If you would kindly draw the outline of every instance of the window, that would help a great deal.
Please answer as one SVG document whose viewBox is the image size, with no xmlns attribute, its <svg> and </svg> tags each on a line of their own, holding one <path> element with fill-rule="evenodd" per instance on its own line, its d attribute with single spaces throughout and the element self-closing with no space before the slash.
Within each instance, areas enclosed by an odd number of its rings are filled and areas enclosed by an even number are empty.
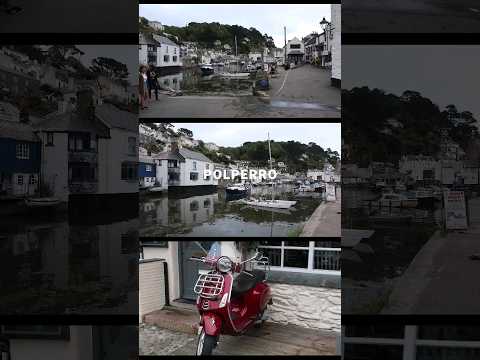
<svg viewBox="0 0 480 360">
<path fill-rule="evenodd" d="M 299 44 L 290 44 L 290 48 L 293 49 L 300 49 L 301 47 L 301 45 Z"/>
<path fill-rule="evenodd" d="M 137 154 L 136 147 L 136 138 L 134 137 L 129 137 L 128 140 L 128 153 L 131 155 L 135 155 Z"/>
<path fill-rule="evenodd" d="M 32 185 L 36 184 L 36 176 L 33 174 L 32 173 L 29 177 L 29 184 Z"/>
<path fill-rule="evenodd" d="M 198 173 L 192 172 L 190 172 L 190 180 L 195 181 L 199 180 L 198 179 Z"/>
<path fill-rule="evenodd" d="M 177 56 L 173 56 L 172 59 L 173 62 L 177 62 Z"/>
<path fill-rule="evenodd" d="M 152 170 L 152 166 L 150 165 L 146 165 L 146 172 L 151 172 Z"/>
<path fill-rule="evenodd" d="M 70 163 L 69 168 L 69 183 L 88 182 L 96 182 L 96 167 L 89 163 Z"/>
<path fill-rule="evenodd" d="M 123 162 L 121 166 L 121 179 L 124 180 L 134 180 L 138 181 L 138 164 L 133 162 Z"/>
<path fill-rule="evenodd" d="M 197 166 L 195 165 L 197 165 L 196 161 L 193 161 L 193 170 L 197 170 Z"/>
<path fill-rule="evenodd" d="M 92 139 L 91 138 L 90 133 L 70 133 L 69 136 L 68 142 L 70 151 L 95 151 L 95 142 L 90 140 Z"/>
<path fill-rule="evenodd" d="M 29 159 L 29 145 L 27 144 L 17 144 L 16 147 L 16 158 L 19 159 Z"/>
<path fill-rule="evenodd" d="M 176 52 L 177 48 L 175 46 L 174 48 L 174 54 L 176 54 Z"/>
<path fill-rule="evenodd" d="M 195 211 L 199 210 L 199 205 L 198 201 L 195 200 L 190 203 L 190 211 Z"/>
<path fill-rule="evenodd" d="M 45 145 L 49 146 L 53 146 L 54 144 L 54 133 L 52 132 L 47 132 L 47 144 Z"/>
<path fill-rule="evenodd" d="M 178 167 L 178 161 L 176 160 L 168 160 L 168 165 L 167 163 L 168 168 L 174 168 Z"/>
<path fill-rule="evenodd" d="M 270 266 L 277 267 L 283 271 L 304 272 L 314 273 L 318 272 L 327 273 L 339 274 L 340 270 L 340 242 L 332 241 L 312 241 L 304 240 L 282 241 L 263 240 L 259 242 L 258 250 L 270 259 Z"/>
<path fill-rule="evenodd" d="M 17 178 L 17 184 L 19 185 L 23 185 L 24 181 L 23 175 L 18 175 Z"/>
<path fill-rule="evenodd" d="M 169 62 L 169 55 L 164 55 L 164 62 Z"/>
<path fill-rule="evenodd" d="M 207 163 L 206 162 L 205 167 L 208 171 L 209 168 L 209 165 L 211 164 Z"/>
</svg>

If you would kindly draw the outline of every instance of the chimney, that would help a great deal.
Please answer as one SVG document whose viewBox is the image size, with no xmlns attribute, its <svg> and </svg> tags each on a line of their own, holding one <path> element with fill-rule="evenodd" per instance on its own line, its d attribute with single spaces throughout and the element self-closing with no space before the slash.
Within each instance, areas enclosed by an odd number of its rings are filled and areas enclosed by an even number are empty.
<svg viewBox="0 0 480 360">
<path fill-rule="evenodd" d="M 88 119 L 94 119 L 94 113 L 95 109 L 93 99 L 93 91 L 90 89 L 84 89 L 77 92 L 77 112 L 79 115 Z"/>
<path fill-rule="evenodd" d="M 177 142 L 172 142 L 171 145 L 171 152 L 178 152 L 179 149 L 178 144 Z"/>
<path fill-rule="evenodd" d="M 68 106 L 67 101 L 63 100 L 59 100 L 61 101 L 58 101 L 57 108 L 58 113 L 63 114 L 67 112 Z"/>
</svg>

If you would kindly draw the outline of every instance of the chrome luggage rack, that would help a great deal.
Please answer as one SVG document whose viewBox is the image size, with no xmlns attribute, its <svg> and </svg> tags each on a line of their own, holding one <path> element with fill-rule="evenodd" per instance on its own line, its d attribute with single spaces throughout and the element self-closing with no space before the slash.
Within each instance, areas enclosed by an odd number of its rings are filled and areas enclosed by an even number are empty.
<svg viewBox="0 0 480 360">
<path fill-rule="evenodd" d="M 217 274 L 201 274 L 198 279 L 194 287 L 194 292 L 198 295 L 204 298 L 213 299 L 217 297 L 222 293 L 224 284 L 224 276 Z"/>
</svg>

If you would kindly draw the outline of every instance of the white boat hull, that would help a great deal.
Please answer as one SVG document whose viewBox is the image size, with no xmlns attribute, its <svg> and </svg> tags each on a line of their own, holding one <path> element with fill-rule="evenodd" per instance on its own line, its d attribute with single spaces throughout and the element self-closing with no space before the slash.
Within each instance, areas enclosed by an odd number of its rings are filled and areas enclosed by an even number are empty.
<svg viewBox="0 0 480 360">
<path fill-rule="evenodd" d="M 33 199 L 25 199 L 25 204 L 30 208 L 38 208 L 51 207 L 59 205 L 61 201 L 59 199 L 55 198 L 39 198 Z"/>
<path fill-rule="evenodd" d="M 295 205 L 297 201 L 276 200 L 245 200 L 244 203 L 248 205 L 260 207 L 271 208 L 287 209 Z"/>
</svg>

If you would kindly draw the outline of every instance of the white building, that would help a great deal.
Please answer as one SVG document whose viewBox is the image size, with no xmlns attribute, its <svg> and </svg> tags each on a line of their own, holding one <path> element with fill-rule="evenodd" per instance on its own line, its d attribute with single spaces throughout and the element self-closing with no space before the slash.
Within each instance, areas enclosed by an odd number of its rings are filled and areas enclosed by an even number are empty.
<svg viewBox="0 0 480 360">
<path fill-rule="evenodd" d="M 296 37 L 294 37 L 294 38 L 288 41 L 286 45 L 286 49 L 287 63 L 292 63 L 299 64 L 304 62 L 305 50 L 304 43 Z"/>
<path fill-rule="evenodd" d="M 42 182 L 49 187 L 55 196 L 63 201 L 68 201 L 70 195 L 77 194 L 134 194 L 138 192 L 138 176 L 137 172 L 138 152 L 138 121 L 135 114 L 122 111 L 109 104 L 94 106 L 91 92 L 87 90 L 78 93 L 78 104 L 76 109 L 54 115 L 35 125 L 35 129 L 42 142 L 42 155 L 41 164 Z"/>
<path fill-rule="evenodd" d="M 160 23 L 162 22 L 154 21 L 150 21 L 149 20 L 148 25 L 157 31 L 162 31 L 164 30 L 164 26 Z"/>
<path fill-rule="evenodd" d="M 214 187 L 218 185 L 218 181 L 211 176 L 208 178 L 204 178 L 204 170 L 214 170 L 214 163 L 201 153 L 183 148 L 179 148 L 173 143 L 171 151 L 158 154 L 153 157 L 157 163 L 157 181 L 168 184 L 169 189 L 177 187 Z"/>
<path fill-rule="evenodd" d="M 180 45 L 179 45 L 166 37 L 153 34 L 153 39 L 157 41 L 160 46 L 157 49 L 157 62 L 155 66 L 160 67 L 179 67 L 183 66 L 182 60 L 180 56 Z"/>
<path fill-rule="evenodd" d="M 261 62 L 263 58 L 262 53 L 258 52 L 254 52 L 256 53 L 249 53 L 248 56 L 251 62 Z"/>
<path fill-rule="evenodd" d="M 331 29 L 333 38 L 331 40 L 332 46 L 331 50 L 332 58 L 332 70 L 331 81 L 333 86 L 340 88 L 341 86 L 341 4 L 332 4 L 331 7 Z"/>
<path fill-rule="evenodd" d="M 206 143 L 204 144 L 205 148 L 206 148 L 211 151 L 217 151 L 221 148 L 219 146 L 214 143 L 210 142 L 211 143 Z"/>
<path fill-rule="evenodd" d="M 272 289 L 273 303 L 269 311 L 269 321 L 281 323 L 285 325 L 291 324 L 308 328 L 334 332 L 339 339 L 341 323 L 341 298 L 339 262 L 340 249 L 338 243 L 326 241 L 298 241 L 295 247 L 288 246 L 286 241 L 266 241 L 264 245 L 258 245 L 257 249 L 269 258 L 271 267 L 268 279 Z M 204 256 L 203 251 L 192 241 L 143 241 L 141 252 L 144 261 L 167 262 L 167 275 L 162 270 L 162 276 L 168 277 L 168 290 L 164 278 L 160 282 L 161 290 L 157 297 L 163 296 L 163 305 L 159 302 L 156 309 L 149 308 L 149 311 L 158 310 L 166 303 L 175 306 L 177 300 L 195 300 L 196 296 L 192 290 L 199 274 L 204 272 L 197 264 L 187 260 L 192 256 Z M 252 256 L 255 251 L 255 244 L 251 249 L 247 249 L 247 242 L 220 241 L 222 255 L 229 256 L 234 262 L 239 262 Z M 142 307 L 142 295 L 153 289 L 153 283 L 158 284 L 158 278 L 151 282 L 152 274 L 146 274 L 140 266 L 140 306 Z M 201 241 L 202 246 L 207 250 L 211 247 L 214 241 Z M 308 256 L 301 255 L 301 251 L 306 251 Z M 295 266 L 288 263 L 295 261 Z"/>
<path fill-rule="evenodd" d="M 139 60 L 140 64 L 153 64 L 154 66 L 163 68 L 168 67 L 179 67 L 183 66 L 181 55 L 180 46 L 166 37 L 154 34 L 139 33 Z"/>
</svg>

